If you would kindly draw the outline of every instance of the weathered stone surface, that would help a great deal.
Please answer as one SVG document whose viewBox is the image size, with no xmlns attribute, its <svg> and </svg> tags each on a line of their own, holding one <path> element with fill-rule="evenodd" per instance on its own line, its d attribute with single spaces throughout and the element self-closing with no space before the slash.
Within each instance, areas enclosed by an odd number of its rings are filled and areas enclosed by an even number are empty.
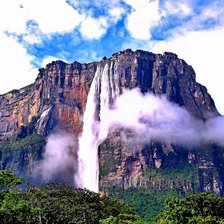
<svg viewBox="0 0 224 224">
<path fill-rule="evenodd" d="M 36 128 L 37 132 L 45 136 L 58 129 L 62 131 L 65 130 L 77 135 L 79 134 L 82 128 L 82 116 L 85 106 L 90 85 L 96 69 L 96 63 L 82 64 L 75 62 L 71 64 L 67 64 L 61 61 L 56 61 L 47 65 L 45 69 L 40 69 L 35 83 L 19 90 L 15 90 L 0 96 L 0 139 L 3 140 L 9 138 L 21 128 L 21 126 L 27 126 L 31 121 L 32 117 L 37 117 Z"/>
<path fill-rule="evenodd" d="M 77 62 L 67 64 L 61 61 L 52 62 L 40 70 L 35 83 L 19 90 L 15 90 L 0 96 L 0 141 L 4 142 L 16 135 L 23 137 L 34 132 L 46 137 L 53 132 L 62 131 L 68 132 L 77 137 L 82 131 L 82 121 L 90 86 L 98 65 L 108 64 L 110 69 L 115 70 L 116 76 L 111 81 L 116 88 L 116 94 L 121 94 L 127 89 L 138 87 L 143 93 L 151 92 L 157 95 L 165 94 L 167 99 L 187 109 L 194 117 L 204 120 L 210 117 L 219 115 L 212 99 L 205 87 L 196 82 L 196 76 L 192 67 L 172 53 L 166 52 L 162 55 L 139 50 L 134 52 L 127 48 L 127 50 L 115 53 L 110 59 L 105 58 L 99 62 L 95 62 L 87 64 L 81 64 Z M 161 189 L 165 187 L 177 188 L 184 192 L 189 192 L 201 190 L 207 190 L 223 194 L 224 169 L 224 156 L 223 149 L 213 145 L 200 147 L 195 149 L 188 149 L 173 145 L 164 145 L 158 142 L 154 142 L 149 145 L 128 145 L 121 142 L 119 131 L 115 130 L 100 147 L 99 151 L 100 165 L 100 189 L 107 192 L 115 186 L 124 189 L 131 187 L 144 187 L 148 189 Z M 167 170 L 184 169 L 186 165 L 192 167 L 192 178 L 188 174 L 187 179 L 179 177 L 168 177 L 154 172 L 160 170 Z M 40 159 L 41 156 L 24 156 L 24 158 Z M 22 169 L 22 165 L 12 165 L 13 169 Z M 0 162 L 5 165 L 8 160 Z M 32 170 L 32 165 L 27 167 Z M 5 153 L 3 159 L 7 157 Z M 13 160 L 9 163 L 13 164 Z"/>
<path fill-rule="evenodd" d="M 101 191 L 108 192 L 108 193 L 116 189 L 138 188 L 139 187 L 149 191 L 158 191 L 175 189 L 181 194 L 186 194 L 191 192 L 204 191 L 210 191 L 218 194 L 223 195 L 223 156 L 220 155 L 221 148 L 211 145 L 206 145 L 190 150 L 185 148 L 172 145 L 166 145 L 159 143 L 153 143 L 145 145 L 141 144 L 129 144 L 121 141 L 119 129 L 109 135 L 106 141 L 100 145 L 99 151 L 100 159 L 100 183 Z"/>
</svg>

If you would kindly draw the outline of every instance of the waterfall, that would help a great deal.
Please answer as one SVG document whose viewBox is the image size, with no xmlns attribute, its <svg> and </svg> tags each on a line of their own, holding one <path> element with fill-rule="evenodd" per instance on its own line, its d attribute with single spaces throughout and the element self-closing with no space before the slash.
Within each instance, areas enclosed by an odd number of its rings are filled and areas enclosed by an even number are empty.
<svg viewBox="0 0 224 224">
<path fill-rule="evenodd" d="M 103 67 L 100 63 L 98 66 L 93 80 L 91 85 L 87 99 L 86 108 L 83 118 L 83 131 L 79 139 L 78 164 L 78 171 L 75 177 L 75 182 L 78 187 L 87 189 L 98 193 L 99 187 L 99 172 L 98 151 L 98 147 L 101 142 L 106 138 L 109 130 L 102 129 L 101 126 L 106 118 L 108 110 L 113 102 L 120 93 L 119 88 L 119 78 L 117 72 L 117 63 L 110 62 L 112 64 L 106 63 Z"/>
<path fill-rule="evenodd" d="M 83 130 L 82 134 L 79 139 L 78 162 L 78 170 L 75 176 L 75 182 L 77 186 L 81 188 L 85 188 L 98 193 L 98 170 L 99 170 L 98 166 L 97 137 L 97 133 L 96 112 L 97 108 L 96 108 L 98 89 L 98 79 L 100 75 L 100 68 L 98 67 L 91 85 L 87 99 L 86 107 L 85 112 L 83 118 Z"/>
</svg>

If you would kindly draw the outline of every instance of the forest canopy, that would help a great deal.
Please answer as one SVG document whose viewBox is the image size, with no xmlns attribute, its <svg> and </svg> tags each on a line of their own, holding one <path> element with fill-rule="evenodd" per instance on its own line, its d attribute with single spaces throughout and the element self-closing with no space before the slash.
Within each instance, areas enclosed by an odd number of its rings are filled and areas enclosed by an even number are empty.
<svg viewBox="0 0 224 224">
<path fill-rule="evenodd" d="M 211 193 L 205 192 L 189 195 L 183 198 L 173 197 L 166 200 L 162 211 L 155 222 L 149 222 L 145 220 L 133 211 L 140 211 L 140 208 L 131 208 L 114 198 L 92 192 L 85 189 L 78 189 L 68 185 L 59 183 L 52 182 L 45 184 L 39 188 L 30 185 L 26 191 L 22 191 L 19 187 L 22 183 L 22 179 L 18 177 L 14 174 L 7 170 L 0 170 L 0 219 L 2 224 L 33 224 L 38 223 L 47 224 L 56 224 L 60 223 L 69 224 L 145 224 L 149 223 L 168 224 L 190 223 L 193 224 L 201 223 L 224 224 L 224 198 Z M 147 206 L 151 208 L 152 205 L 149 199 Z M 135 206 L 141 206 L 137 202 Z"/>
</svg>

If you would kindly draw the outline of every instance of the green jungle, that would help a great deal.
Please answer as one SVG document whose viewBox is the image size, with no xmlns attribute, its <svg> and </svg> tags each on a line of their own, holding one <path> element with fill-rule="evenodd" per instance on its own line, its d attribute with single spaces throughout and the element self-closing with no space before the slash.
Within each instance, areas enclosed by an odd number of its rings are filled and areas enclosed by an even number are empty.
<svg viewBox="0 0 224 224">
<path fill-rule="evenodd" d="M 131 189 L 118 193 L 113 197 L 94 193 L 84 189 L 76 189 L 72 186 L 54 182 L 47 183 L 38 188 L 28 183 L 25 191 L 20 186 L 24 185 L 23 180 L 8 170 L 0 170 L 0 219 L 2 224 L 52 224 L 56 223 L 73 224 L 137 224 L 157 223 L 160 224 L 197 223 L 220 224 L 224 223 L 224 198 L 218 196 L 214 194 L 205 192 L 188 195 L 185 197 L 180 197 L 173 192 L 147 193 L 140 189 L 133 193 Z"/>
</svg>

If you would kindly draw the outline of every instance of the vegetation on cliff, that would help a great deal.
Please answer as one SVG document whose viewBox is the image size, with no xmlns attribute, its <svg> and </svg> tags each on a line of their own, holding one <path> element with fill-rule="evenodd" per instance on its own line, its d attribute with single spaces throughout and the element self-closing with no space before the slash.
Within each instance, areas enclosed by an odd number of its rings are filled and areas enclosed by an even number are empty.
<svg viewBox="0 0 224 224">
<path fill-rule="evenodd" d="M 31 180 L 32 176 L 32 172 L 34 168 L 35 162 L 41 159 L 45 144 L 46 144 L 45 138 L 38 134 L 34 133 L 22 138 L 17 135 L 13 136 L 9 141 L 4 142 L 0 144 L 0 169 L 4 170 L 5 169 L 10 170 L 20 176 L 23 176 L 24 180 Z"/>
<path fill-rule="evenodd" d="M 166 191 L 162 191 L 152 192 L 142 188 L 130 188 L 123 191 L 119 191 L 119 189 L 114 190 L 117 193 L 113 193 L 115 197 L 122 201 L 132 208 L 134 212 L 140 216 L 146 221 L 150 223 L 152 223 L 156 222 L 157 217 L 163 210 L 164 206 L 163 206 L 166 199 L 172 197 L 179 197 L 178 193 L 174 190 Z"/>
</svg>

